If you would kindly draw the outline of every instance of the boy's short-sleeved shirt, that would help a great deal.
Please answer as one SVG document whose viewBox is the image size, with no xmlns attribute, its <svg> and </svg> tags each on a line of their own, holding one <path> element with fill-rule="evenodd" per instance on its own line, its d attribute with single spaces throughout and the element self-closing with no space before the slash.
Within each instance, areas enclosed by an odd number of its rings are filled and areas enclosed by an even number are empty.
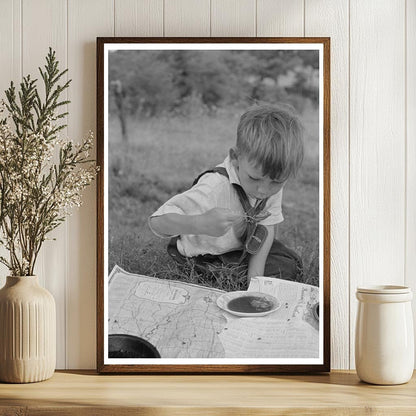
<svg viewBox="0 0 416 416">
<path fill-rule="evenodd" d="M 237 173 L 228 156 L 221 165 L 217 165 L 226 168 L 230 179 L 218 173 L 208 173 L 202 176 L 194 186 L 188 190 L 171 198 L 156 211 L 152 214 L 150 218 L 170 213 L 175 213 L 185 215 L 197 215 L 202 214 L 214 208 L 223 208 L 244 214 L 237 192 L 232 184 L 240 184 Z M 187 258 L 205 254 L 218 255 L 243 248 L 242 243 L 232 228 L 221 237 L 214 237 L 206 235 L 180 235 L 177 244 L 178 251 Z M 272 214 L 258 224 L 274 225 L 283 221 L 282 208 L 282 190 L 268 198 L 264 209 Z M 164 238 L 175 237 L 170 235 L 161 235 L 154 231 L 149 223 L 150 227 L 155 235 Z M 255 199 L 249 198 L 251 205 L 255 203 Z"/>
</svg>

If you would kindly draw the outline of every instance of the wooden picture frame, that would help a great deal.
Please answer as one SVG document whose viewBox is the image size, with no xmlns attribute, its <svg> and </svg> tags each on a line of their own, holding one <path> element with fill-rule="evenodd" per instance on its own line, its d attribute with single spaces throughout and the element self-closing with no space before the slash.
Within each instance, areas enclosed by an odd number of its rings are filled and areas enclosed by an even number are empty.
<svg viewBox="0 0 416 416">
<path fill-rule="evenodd" d="M 147 373 L 151 374 L 206 373 L 273 373 L 330 372 L 330 38 L 97 38 L 97 162 L 100 167 L 97 186 L 97 370 L 102 373 Z M 154 249 L 135 228 L 138 221 L 134 219 L 152 205 L 147 217 L 155 210 L 155 200 L 162 204 L 167 198 L 186 189 L 183 178 L 178 186 L 173 175 L 164 174 L 171 186 L 161 185 L 161 177 L 154 177 L 156 168 L 163 172 L 163 164 L 175 158 L 173 150 L 165 148 L 188 134 L 202 142 L 205 129 L 210 129 L 212 138 L 220 130 L 228 138 L 242 111 L 234 111 L 238 103 L 254 104 L 252 95 L 246 101 L 240 90 L 242 79 L 239 73 L 225 81 L 221 75 L 216 88 L 210 85 L 217 69 L 231 64 L 225 54 L 238 60 L 237 69 L 247 64 L 249 69 L 244 74 L 244 88 L 260 88 L 267 100 L 261 95 L 255 99 L 271 102 L 270 96 L 304 108 L 303 115 L 310 109 L 310 123 L 305 126 L 305 137 L 314 137 L 314 151 L 305 152 L 305 161 L 319 182 L 311 179 L 313 206 L 314 220 L 303 219 L 294 229 L 302 229 L 314 223 L 314 238 L 310 238 L 317 250 L 312 251 L 316 285 L 296 286 L 280 279 L 282 289 L 307 294 L 304 299 L 296 298 L 296 307 L 283 299 L 279 306 L 292 311 L 287 316 L 279 309 L 280 318 L 267 317 L 241 318 L 230 317 L 214 303 L 221 293 L 206 288 L 206 315 L 215 316 L 215 329 L 205 328 L 196 308 L 191 311 L 186 309 L 205 289 L 188 283 L 152 278 L 138 270 L 143 255 Z M 133 357 L 123 349 L 134 348 L 125 343 L 117 344 L 117 353 L 126 354 L 123 359 L 109 351 L 109 335 L 136 335 L 143 341 L 139 348 L 145 349 L 148 343 L 162 358 L 139 353 Z M 196 80 L 184 82 L 171 67 L 172 50 L 177 54 L 175 59 L 189 59 L 180 70 L 181 77 L 186 77 L 198 70 Z M 256 351 L 274 351 L 276 341 L 288 343 L 281 356 L 247 356 L 243 354 L 259 355 Z M 213 346 L 222 346 L 217 353 L 225 356 L 210 356 L 203 338 L 209 332 Z M 270 77 L 254 72 L 261 64 L 274 71 Z M 196 149 L 189 160 L 216 151 L 217 145 L 208 151 Z M 156 250 L 152 258 L 156 266 L 165 265 L 165 257 L 158 257 Z M 305 337 L 304 347 L 292 346 L 293 337 Z M 203 357 L 195 356 L 195 342 L 200 342 Z M 230 333 L 245 327 L 238 342 Z M 251 343 L 257 348 L 246 352 L 248 341 L 253 336 L 258 337 Z M 172 301 L 171 284 L 182 297 Z M 188 165 L 183 158 L 174 162 L 186 171 Z M 283 198 L 283 211 L 290 213 L 292 209 Z M 303 268 L 304 282 L 312 275 L 311 261 L 308 275 Z M 152 326 L 146 318 L 165 325 L 162 335 L 161 324 Z M 154 148 L 154 137 L 161 141 L 161 149 Z M 264 328 L 266 340 L 262 340 L 257 328 Z M 150 307 L 158 304 L 161 318 Z M 260 278 L 256 282 L 260 286 L 269 280 Z M 179 94 L 171 85 L 184 87 Z M 189 331 L 193 324 L 196 328 L 185 336 L 181 331 Z M 201 93 L 201 86 L 206 80 L 208 87 Z M 221 98 L 225 88 L 230 96 Z M 168 326 L 173 322 L 178 327 L 174 330 Z M 193 176 L 186 179 L 191 187 Z M 279 333 L 265 327 L 279 328 Z M 223 160 L 213 160 L 207 163 L 219 163 Z M 305 193 L 292 191 L 293 196 Z M 308 245 L 305 238 L 300 247 Z M 283 68 L 278 74 L 273 68 Z M 232 81 L 237 86 L 234 91 L 231 86 Z M 201 172 L 210 166 L 201 166 Z M 174 156 L 164 157 L 165 152 Z M 140 200 L 142 205 L 133 205 Z"/>
</svg>

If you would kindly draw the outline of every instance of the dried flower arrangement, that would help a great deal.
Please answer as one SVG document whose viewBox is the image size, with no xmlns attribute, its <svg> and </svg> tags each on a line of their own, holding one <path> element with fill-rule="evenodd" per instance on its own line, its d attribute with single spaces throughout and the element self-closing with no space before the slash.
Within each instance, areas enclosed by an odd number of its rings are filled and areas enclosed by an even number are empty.
<svg viewBox="0 0 416 416">
<path fill-rule="evenodd" d="M 60 72 L 54 51 L 50 47 L 44 70 L 39 69 L 44 85 L 44 98 L 41 98 L 37 88 L 37 81 L 29 76 L 24 77 L 17 93 L 13 82 L 5 92 L 7 100 L 0 103 L 0 246 L 4 246 L 9 253 L 10 259 L 0 256 L 0 262 L 7 266 L 13 276 L 31 276 L 40 250 L 49 233 L 61 224 L 70 213 L 72 207 L 81 205 L 81 193 L 95 179 L 97 169 L 95 161 L 90 158 L 89 153 L 93 145 L 93 137 L 92 133 L 79 144 L 60 138 L 59 132 L 67 126 L 57 122 L 69 113 L 60 111 L 69 101 L 60 99 L 61 94 L 69 87 L 70 80 L 62 85 L 58 84 L 67 70 Z"/>
</svg>

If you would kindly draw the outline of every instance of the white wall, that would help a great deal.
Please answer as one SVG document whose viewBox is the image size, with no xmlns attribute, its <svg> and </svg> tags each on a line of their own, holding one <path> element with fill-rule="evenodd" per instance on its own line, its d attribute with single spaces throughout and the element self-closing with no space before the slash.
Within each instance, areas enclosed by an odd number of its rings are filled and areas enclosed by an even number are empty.
<svg viewBox="0 0 416 416">
<path fill-rule="evenodd" d="M 331 327 L 332 369 L 354 368 L 354 331 L 356 311 L 355 289 L 358 285 L 380 283 L 406 284 L 416 288 L 416 0 L 81 0 L 0 0 L 0 91 L 4 91 L 11 80 L 19 81 L 23 73 L 36 73 L 50 45 L 55 49 L 63 67 L 69 67 L 69 77 L 73 79 L 68 95 L 70 101 L 68 127 L 65 133 L 76 140 L 95 128 L 95 37 L 103 36 L 331 36 L 331 216 Z M 40 258 L 37 272 L 42 282 L 56 297 L 58 318 L 58 368 L 95 368 L 95 336 L 96 308 L 95 300 L 96 224 L 94 184 L 86 193 L 83 206 L 54 234 L 58 241 L 46 243 Z M 2 283 L 7 271 L 1 269 Z"/>
</svg>

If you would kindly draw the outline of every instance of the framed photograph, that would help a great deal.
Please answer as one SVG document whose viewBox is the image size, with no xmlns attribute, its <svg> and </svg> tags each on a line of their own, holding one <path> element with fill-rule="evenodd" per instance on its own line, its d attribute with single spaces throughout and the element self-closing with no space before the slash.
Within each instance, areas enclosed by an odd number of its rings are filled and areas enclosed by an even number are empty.
<svg viewBox="0 0 416 416">
<path fill-rule="evenodd" d="M 102 373 L 272 373 L 330 371 L 330 38 L 97 38 L 97 162 L 100 167 L 97 196 L 97 368 Z"/>
</svg>

